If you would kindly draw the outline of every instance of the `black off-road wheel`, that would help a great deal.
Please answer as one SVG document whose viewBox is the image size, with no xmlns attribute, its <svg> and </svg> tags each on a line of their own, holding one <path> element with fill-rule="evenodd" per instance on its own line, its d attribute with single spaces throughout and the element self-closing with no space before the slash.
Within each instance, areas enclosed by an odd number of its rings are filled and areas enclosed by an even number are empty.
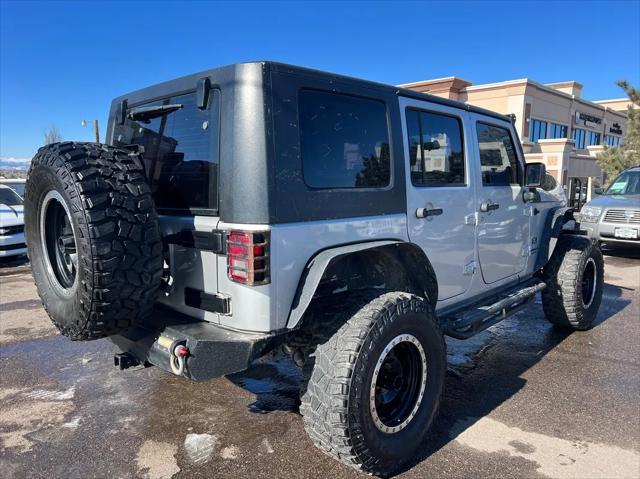
<svg viewBox="0 0 640 479">
<path fill-rule="evenodd" d="M 100 144 L 64 142 L 49 145 L 40 149 L 32 161 L 27 180 L 25 195 L 25 230 L 32 271 L 40 298 L 51 319 L 63 335 L 75 340 L 89 340 L 116 334 L 144 321 L 150 314 L 160 286 L 163 264 L 161 239 L 156 211 L 149 187 L 145 180 L 143 164 L 138 154 Z"/>
<path fill-rule="evenodd" d="M 436 323 L 431 305 L 421 298 L 404 292 L 376 292 L 368 291 L 335 298 L 315 310 L 313 320 L 328 336 L 316 346 L 304 366 L 308 378 L 303 384 L 300 409 L 306 431 L 317 446 L 332 457 L 370 474 L 386 476 L 394 473 L 415 456 L 438 410 L 446 371 L 446 351 L 443 336 Z"/>
<path fill-rule="evenodd" d="M 560 327 L 575 330 L 586 330 L 592 327 L 601 303 L 604 283 L 604 263 L 602 253 L 597 243 L 586 237 L 572 235 L 568 235 L 560 238 L 553 255 L 544 269 L 543 277 L 547 287 L 542 293 L 543 310 L 548 321 Z"/>
</svg>

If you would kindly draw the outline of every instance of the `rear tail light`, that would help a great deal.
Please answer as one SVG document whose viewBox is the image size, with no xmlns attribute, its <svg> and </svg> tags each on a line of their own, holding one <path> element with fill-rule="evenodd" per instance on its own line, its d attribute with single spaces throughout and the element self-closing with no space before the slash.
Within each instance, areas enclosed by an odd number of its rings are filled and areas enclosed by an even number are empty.
<svg viewBox="0 0 640 479">
<path fill-rule="evenodd" d="M 269 270 L 269 232 L 237 231 L 230 231 L 227 235 L 227 273 L 229 278 L 233 281 L 248 285 L 259 285 L 268 283 L 270 279 Z"/>
</svg>

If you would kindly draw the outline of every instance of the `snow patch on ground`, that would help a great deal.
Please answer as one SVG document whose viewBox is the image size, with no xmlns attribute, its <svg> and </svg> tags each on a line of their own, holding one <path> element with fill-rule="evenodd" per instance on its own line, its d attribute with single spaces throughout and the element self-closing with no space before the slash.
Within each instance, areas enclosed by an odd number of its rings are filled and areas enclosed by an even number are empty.
<svg viewBox="0 0 640 479">
<path fill-rule="evenodd" d="M 216 436 L 209 434 L 187 434 L 184 443 L 184 447 L 186 452 L 187 458 L 191 464 L 201 465 L 209 461 L 213 455 L 216 446 L 218 442 L 218 440 Z"/>
<path fill-rule="evenodd" d="M 235 446 L 231 445 L 231 446 L 223 448 L 220 453 L 220 455 L 223 459 L 232 460 L 237 459 L 238 453 L 239 453 L 239 449 Z"/>
<path fill-rule="evenodd" d="M 262 441 L 262 446 L 264 449 L 268 454 L 272 454 L 274 451 L 274 450 L 268 438 L 264 437 Z"/>
<path fill-rule="evenodd" d="M 29 399 L 42 400 L 51 400 L 56 401 L 69 400 L 74 398 L 75 392 L 75 386 L 68 389 L 63 391 L 47 390 L 37 389 L 29 391 L 23 394 L 23 396 Z"/>
<path fill-rule="evenodd" d="M 181 470 L 177 465 L 176 457 L 177 451 L 177 446 L 167 443 L 159 442 L 151 440 L 147 440 L 142 445 L 138 452 L 136 459 L 139 471 L 139 476 L 151 479 L 169 479 L 175 474 Z"/>
<path fill-rule="evenodd" d="M 597 479 L 602 478 L 615 479 L 629 478 L 629 471 L 640 471 L 640 456 L 638 452 L 608 445 L 581 441 L 571 441 L 524 430 L 509 426 L 489 417 L 476 419 L 471 418 L 458 422 L 452 431 L 452 436 L 458 443 L 486 453 L 499 453 L 526 459 L 535 463 L 540 474 L 557 479 Z"/>
</svg>

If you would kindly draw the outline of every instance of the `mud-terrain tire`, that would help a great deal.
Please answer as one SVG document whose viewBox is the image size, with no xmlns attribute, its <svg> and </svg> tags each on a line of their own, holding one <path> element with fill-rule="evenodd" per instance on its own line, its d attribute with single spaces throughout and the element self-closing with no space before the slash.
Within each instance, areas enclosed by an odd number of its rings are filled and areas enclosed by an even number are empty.
<svg viewBox="0 0 640 479">
<path fill-rule="evenodd" d="M 163 264 L 161 239 L 156 211 L 149 187 L 146 183 L 143 164 L 138 154 L 96 143 L 63 142 L 51 144 L 39 149 L 32 161 L 28 175 L 25 194 L 25 231 L 32 271 L 44 308 L 62 334 L 73 340 L 91 340 L 119 333 L 144 320 L 151 312 L 160 286 Z"/>
<path fill-rule="evenodd" d="M 548 321 L 560 327 L 576 330 L 587 330 L 592 326 L 601 303 L 604 283 L 604 263 L 602 253 L 597 242 L 585 237 L 572 235 L 561 236 L 551 258 L 543 270 L 543 278 L 547 286 L 542 293 L 543 310 Z"/>
<path fill-rule="evenodd" d="M 325 333 L 325 338 L 318 343 L 302 369 L 310 376 L 302 383 L 300 408 L 305 428 L 315 445 L 329 455 L 351 466 L 371 474 L 386 476 L 394 473 L 415 456 L 439 408 L 446 370 L 446 349 L 442 333 L 436 323 L 432 307 L 426 300 L 404 292 L 367 291 L 348 293 L 314 309 L 313 318 Z"/>
</svg>

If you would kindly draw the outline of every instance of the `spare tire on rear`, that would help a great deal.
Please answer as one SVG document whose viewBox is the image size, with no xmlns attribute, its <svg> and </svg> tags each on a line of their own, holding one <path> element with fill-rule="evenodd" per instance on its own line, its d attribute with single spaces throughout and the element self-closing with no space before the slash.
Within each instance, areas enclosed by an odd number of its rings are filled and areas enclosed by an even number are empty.
<svg viewBox="0 0 640 479">
<path fill-rule="evenodd" d="M 48 314 L 63 335 L 75 340 L 89 340 L 120 333 L 132 326 L 141 323 L 150 315 L 161 283 L 163 260 L 158 218 L 139 154 L 95 143 L 64 142 L 41 147 L 32 161 L 27 180 L 25 195 L 25 230 L 31 267 L 39 295 Z"/>
</svg>

